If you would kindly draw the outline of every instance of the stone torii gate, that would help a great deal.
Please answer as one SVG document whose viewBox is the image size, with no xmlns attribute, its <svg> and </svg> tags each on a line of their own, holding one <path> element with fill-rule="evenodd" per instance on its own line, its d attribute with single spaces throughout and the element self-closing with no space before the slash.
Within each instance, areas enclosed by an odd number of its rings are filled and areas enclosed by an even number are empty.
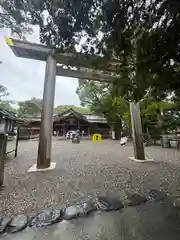
<svg viewBox="0 0 180 240">
<path fill-rule="evenodd" d="M 43 45 L 15 39 L 11 38 L 5 37 L 7 43 L 17 57 L 25 58 L 43 61 L 46 61 L 45 80 L 44 85 L 43 100 L 41 118 L 41 122 L 39 142 L 38 151 L 37 163 L 36 168 L 40 170 L 41 169 L 46 169 L 50 168 L 51 164 L 51 143 L 52 137 L 53 117 L 55 86 L 56 75 L 61 76 L 76 78 L 87 79 L 104 82 L 112 83 L 118 76 L 114 74 L 116 66 L 120 64 L 120 62 L 116 60 L 108 61 L 108 62 L 102 57 L 94 57 L 78 53 L 77 54 L 63 53 L 57 53 L 53 50 Z M 140 112 L 139 103 L 135 103 L 131 102 L 130 105 L 132 127 L 132 131 L 134 147 L 134 157 L 131 159 L 138 159 L 138 161 L 145 161 L 145 155 L 144 151 L 142 130 Z M 72 70 L 67 68 L 67 66 L 76 67 L 80 68 L 80 70 Z M 98 67 L 94 71 L 94 62 Z M 109 74 L 102 72 L 104 68 Z M 62 67 L 66 65 L 66 68 Z"/>
</svg>

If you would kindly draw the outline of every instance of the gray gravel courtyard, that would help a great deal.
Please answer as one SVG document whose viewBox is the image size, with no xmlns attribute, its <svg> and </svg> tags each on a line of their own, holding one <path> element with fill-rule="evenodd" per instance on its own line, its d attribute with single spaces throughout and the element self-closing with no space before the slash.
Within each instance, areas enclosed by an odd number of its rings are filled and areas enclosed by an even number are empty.
<svg viewBox="0 0 180 240">
<path fill-rule="evenodd" d="M 155 159 L 155 163 L 135 163 L 127 158 L 133 155 L 133 148 L 131 143 L 124 147 L 120 147 L 119 141 L 105 140 L 99 143 L 92 143 L 91 141 L 85 140 L 78 144 L 73 144 L 69 141 L 59 140 L 53 139 L 52 154 L 52 161 L 56 162 L 56 170 L 45 172 L 27 173 L 27 170 L 36 162 L 38 141 L 20 141 L 18 156 L 16 159 L 8 160 L 5 167 L 5 186 L 0 192 L 0 213 L 4 213 L 8 215 L 14 215 L 18 213 L 32 214 L 49 207 L 61 207 L 68 203 L 88 196 L 105 195 L 124 197 L 124 191 L 142 193 L 147 195 L 149 190 L 153 188 L 165 191 L 169 194 L 180 195 L 180 151 L 176 149 L 166 149 L 156 146 L 146 148 L 147 156 Z"/>
</svg>

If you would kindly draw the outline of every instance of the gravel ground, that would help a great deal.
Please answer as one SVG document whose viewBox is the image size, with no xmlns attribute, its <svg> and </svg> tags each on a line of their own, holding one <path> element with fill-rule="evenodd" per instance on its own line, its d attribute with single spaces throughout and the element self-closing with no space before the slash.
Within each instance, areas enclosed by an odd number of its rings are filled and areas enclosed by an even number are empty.
<svg viewBox="0 0 180 240">
<path fill-rule="evenodd" d="M 173 149 L 164 149 L 160 147 L 150 147 L 146 148 L 146 153 L 148 157 L 155 159 L 155 163 L 135 163 L 127 158 L 133 155 L 133 148 L 131 143 L 124 147 L 120 147 L 119 142 L 110 140 L 105 140 L 99 143 L 93 143 L 87 140 L 83 141 L 79 144 L 72 144 L 70 141 L 58 140 L 53 139 L 52 154 L 52 161 L 56 162 L 56 170 L 45 172 L 27 173 L 27 171 L 36 161 L 38 141 L 20 141 L 18 156 L 16 159 L 8 160 L 5 167 L 5 186 L 0 192 L 0 212 L 10 215 L 14 215 L 19 213 L 32 214 L 49 207 L 61 207 L 80 198 L 91 196 L 93 197 L 99 194 L 104 195 L 117 196 L 124 197 L 124 191 L 142 193 L 147 195 L 149 190 L 153 188 L 165 191 L 169 194 L 180 195 L 180 151 Z"/>
</svg>

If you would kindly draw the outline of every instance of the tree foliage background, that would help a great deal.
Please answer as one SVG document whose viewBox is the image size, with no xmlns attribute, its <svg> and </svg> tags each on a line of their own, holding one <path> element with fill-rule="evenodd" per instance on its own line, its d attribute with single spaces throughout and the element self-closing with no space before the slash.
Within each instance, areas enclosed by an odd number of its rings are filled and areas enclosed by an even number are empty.
<svg viewBox="0 0 180 240">
<path fill-rule="evenodd" d="M 80 113 L 85 114 L 90 114 L 91 112 L 91 110 L 87 107 L 81 107 L 73 105 L 60 105 L 56 107 L 55 107 L 54 111 L 55 113 L 59 113 L 67 110 L 72 109 Z"/>
<path fill-rule="evenodd" d="M 11 111 L 15 113 L 16 113 L 16 110 L 13 108 L 11 104 L 14 102 L 9 100 L 4 100 L 3 98 L 8 95 L 9 95 L 8 89 L 4 86 L 0 84 L 0 108 L 2 108 L 6 110 Z"/>
<path fill-rule="evenodd" d="M 162 102 L 167 100 L 169 94 L 173 95 L 174 101 L 179 101 L 180 89 L 180 1 L 176 0 L 116 0 L 112 1 L 108 0 L 78 0 L 74 1 L 70 0 L 33 0 L 29 1 L 23 0 L 7 0 L 0 3 L 4 13 L 0 15 L 0 22 L 1 26 L 9 27 L 13 30 L 16 25 L 19 32 L 26 32 L 30 26 L 34 24 L 40 26 L 40 38 L 41 42 L 56 49 L 58 51 L 70 51 L 76 52 L 78 46 L 81 42 L 80 51 L 91 56 L 104 56 L 104 61 L 103 65 L 105 71 L 110 68 L 112 72 L 119 76 L 112 86 L 108 87 L 104 85 L 100 86 L 87 81 L 85 85 L 79 87 L 78 92 L 82 102 L 87 105 L 91 105 L 91 109 L 107 116 L 109 122 L 113 122 L 110 118 L 114 118 L 121 115 L 121 110 L 117 108 L 119 102 L 132 100 L 137 101 L 142 100 L 141 104 L 144 127 L 145 130 L 148 121 L 160 122 L 157 112 Z M 109 67 L 107 63 L 112 59 L 119 63 Z M 148 100 L 148 108 L 146 99 L 149 97 L 149 92 L 153 99 Z M 94 62 L 93 67 L 98 68 L 99 62 Z"/>
<path fill-rule="evenodd" d="M 32 98 L 29 100 L 18 102 L 19 107 L 18 110 L 18 115 L 22 117 L 39 117 L 41 116 L 42 104 L 42 99 L 34 98 Z"/>
<path fill-rule="evenodd" d="M 107 121 L 110 126 L 115 132 L 115 139 L 119 139 L 121 134 L 123 122 L 127 122 L 126 123 L 127 126 L 129 122 L 129 108 L 128 104 L 123 97 L 114 95 L 112 86 L 106 83 L 103 84 L 92 81 L 85 81 L 79 80 L 79 86 L 77 90 L 77 94 L 78 94 L 82 105 L 84 106 L 88 106 L 92 112 L 94 114 L 103 116 Z"/>
<path fill-rule="evenodd" d="M 155 85 L 159 89 L 174 91 L 178 98 L 180 89 L 179 84 L 179 58 L 180 54 L 179 49 L 180 34 L 178 30 L 180 26 L 180 2 L 177 0 L 116 0 L 113 1 L 95 0 L 86 1 L 82 0 L 73 1 L 69 0 L 33 0 L 29 1 L 23 0 L 5 1 L 1 0 L 1 4 L 2 12 L 0 20 L 1 26 L 14 28 L 15 25 L 21 32 L 26 31 L 26 27 L 29 27 L 34 24 L 40 26 L 40 38 L 42 42 L 54 48 L 60 48 L 61 51 L 75 51 L 77 46 L 81 41 L 81 51 L 93 55 L 103 55 L 107 61 L 111 59 L 115 59 L 122 63 L 112 70 L 119 74 L 116 86 L 123 85 L 125 89 L 121 89 L 127 98 L 137 101 L 143 98 L 149 88 Z M 6 19 L 6 17 L 14 19 L 12 21 Z M 99 67 L 96 61 L 95 65 L 94 67 Z M 104 61 L 105 68 L 107 67 Z"/>
</svg>

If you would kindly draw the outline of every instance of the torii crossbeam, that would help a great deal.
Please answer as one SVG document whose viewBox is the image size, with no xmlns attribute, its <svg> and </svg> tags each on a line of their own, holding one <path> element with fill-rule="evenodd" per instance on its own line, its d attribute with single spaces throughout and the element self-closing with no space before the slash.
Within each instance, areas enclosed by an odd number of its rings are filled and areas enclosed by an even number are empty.
<svg viewBox="0 0 180 240">
<path fill-rule="evenodd" d="M 119 77 L 115 74 L 115 70 L 120 64 L 120 62 L 116 60 L 108 61 L 102 57 L 95 57 L 83 54 L 77 53 L 78 54 L 70 53 L 58 53 L 52 49 L 45 46 L 41 44 L 32 43 L 27 41 L 23 41 L 11 38 L 5 37 L 7 43 L 17 57 L 25 58 L 43 61 L 46 61 L 45 80 L 44 85 L 43 100 L 41 118 L 41 122 L 39 142 L 37 162 L 36 169 L 46 169 L 50 167 L 51 163 L 51 142 L 52 138 L 53 116 L 56 75 L 70 77 L 94 80 L 96 81 L 113 83 L 112 82 Z M 131 111 L 132 131 L 133 135 L 134 149 L 134 158 L 139 159 L 143 161 L 145 160 L 144 148 L 143 143 L 139 104 L 131 103 L 130 107 Z M 67 66 L 80 68 L 80 70 L 75 70 L 67 68 Z M 96 63 L 96 70 L 94 70 L 94 66 Z M 102 70 L 104 69 L 108 70 L 105 72 Z"/>
</svg>

